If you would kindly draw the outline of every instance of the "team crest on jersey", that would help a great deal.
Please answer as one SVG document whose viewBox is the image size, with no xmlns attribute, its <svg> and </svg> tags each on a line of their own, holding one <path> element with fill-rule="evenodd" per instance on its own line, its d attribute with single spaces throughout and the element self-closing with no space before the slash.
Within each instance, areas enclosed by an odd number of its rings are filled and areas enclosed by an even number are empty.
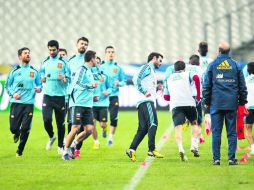
<svg viewBox="0 0 254 190">
<path fill-rule="evenodd" d="M 113 70 L 114 73 L 118 73 L 118 68 L 115 67 Z"/>
<path fill-rule="evenodd" d="M 60 69 L 62 69 L 62 63 L 58 63 L 57 67 Z"/>
<path fill-rule="evenodd" d="M 231 70 L 232 68 L 232 67 L 228 62 L 226 59 L 225 61 L 221 62 L 217 67 L 218 70 Z"/>
<path fill-rule="evenodd" d="M 34 78 L 34 72 L 30 72 L 30 77 L 33 78 Z"/>
<path fill-rule="evenodd" d="M 183 78 L 178 74 L 176 74 L 176 75 L 172 77 L 172 81 L 182 80 L 181 79 Z"/>
</svg>

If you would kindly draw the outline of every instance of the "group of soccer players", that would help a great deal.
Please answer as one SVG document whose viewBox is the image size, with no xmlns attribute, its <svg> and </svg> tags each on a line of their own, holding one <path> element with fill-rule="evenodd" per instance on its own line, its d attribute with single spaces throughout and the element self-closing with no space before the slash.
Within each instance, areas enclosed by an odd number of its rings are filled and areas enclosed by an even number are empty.
<svg viewBox="0 0 254 190">
<path fill-rule="evenodd" d="M 118 98 L 119 92 L 119 88 L 126 84 L 125 74 L 122 68 L 114 59 L 115 52 L 114 47 L 108 45 L 105 49 L 105 61 L 103 61 L 97 56 L 95 51 L 88 50 L 89 41 L 86 37 L 82 37 L 77 40 L 77 54 L 69 58 L 66 49 L 59 48 L 59 43 L 55 40 L 49 41 L 47 45 L 49 55 L 42 63 L 39 72 L 30 65 L 30 49 L 25 47 L 18 50 L 18 56 L 21 63 L 11 71 L 6 82 L 6 88 L 11 98 L 10 123 L 10 127 L 15 143 L 20 142 L 16 154 L 17 157 L 21 157 L 30 132 L 33 113 L 33 109 L 35 94 L 43 91 L 42 113 L 43 117 L 44 127 L 49 137 L 49 141 L 46 145 L 46 150 L 50 150 L 56 138 L 56 136 L 53 130 L 52 117 L 54 111 L 57 128 L 58 146 L 58 153 L 62 155 L 62 160 L 68 160 L 80 157 L 80 149 L 84 140 L 88 138 L 91 134 L 94 140 L 94 148 L 98 149 L 100 145 L 96 128 L 96 121 L 98 121 L 102 129 L 102 136 L 106 138 L 108 136 L 107 144 L 111 147 L 117 124 L 119 102 Z M 192 126 L 191 151 L 195 157 L 199 157 L 199 144 L 205 142 L 201 132 L 202 118 L 202 108 L 201 103 L 202 95 L 201 91 L 202 87 L 202 80 L 204 76 L 208 65 L 212 60 L 207 57 L 208 47 L 206 42 L 199 43 L 199 51 L 200 55 L 191 55 L 188 66 L 182 61 L 178 61 L 173 65 L 168 67 L 164 79 L 164 99 L 170 102 L 170 108 L 175 129 L 175 138 L 178 146 L 180 158 L 183 162 L 188 160 L 183 146 L 183 140 L 182 136 L 183 126 L 187 120 Z M 153 52 L 148 55 L 148 63 L 142 66 L 138 74 L 133 77 L 133 82 L 139 94 L 137 105 L 139 122 L 138 129 L 130 146 L 126 153 L 132 161 L 136 161 L 136 149 L 147 133 L 148 135 L 148 155 L 154 157 L 163 158 L 164 156 L 156 150 L 155 139 L 158 123 L 157 115 L 155 106 L 156 102 L 156 97 L 157 81 L 155 75 L 155 69 L 159 68 L 163 59 L 163 55 L 157 52 Z M 253 63 L 249 63 L 245 69 L 248 73 L 246 80 L 248 91 L 248 107 L 249 115 L 246 119 L 247 138 L 251 146 L 251 153 L 254 154 L 254 148 L 252 132 L 254 102 L 253 104 L 253 77 L 254 72 Z M 108 110 L 110 114 L 110 125 L 109 134 L 107 134 L 107 121 Z M 68 133 L 65 139 L 65 119 L 67 115 L 68 125 Z M 209 115 L 206 109 L 204 114 Z"/>
<path fill-rule="evenodd" d="M 101 63 L 100 58 L 96 56 L 96 52 L 91 50 L 87 51 L 89 41 L 86 37 L 82 37 L 77 40 L 77 54 L 68 59 L 66 49 L 59 49 L 59 43 L 55 40 L 49 41 L 47 45 L 49 55 L 42 63 L 39 72 L 29 64 L 31 58 L 29 48 L 25 47 L 20 49 L 18 53 L 20 64 L 11 71 L 7 79 L 6 86 L 7 91 L 11 98 L 10 128 L 13 136 L 15 144 L 20 140 L 20 144 L 16 153 L 16 157 L 21 157 L 30 131 L 33 114 L 33 109 L 35 93 L 39 93 L 43 90 L 44 95 L 42 105 L 42 111 L 44 127 L 49 137 L 49 141 L 46 145 L 46 150 L 50 150 L 56 138 L 53 128 L 52 121 L 52 115 L 54 110 L 57 127 L 58 147 L 58 153 L 63 155 L 63 160 L 76 157 L 80 157 L 80 149 L 82 145 L 82 141 L 92 134 L 95 142 L 94 148 L 98 149 L 100 145 L 95 127 L 96 120 L 99 121 L 103 131 L 103 137 L 107 138 L 107 121 L 108 109 L 110 114 L 110 126 L 107 143 L 110 147 L 113 143 L 113 138 L 117 127 L 119 103 L 118 99 L 119 91 L 119 87 L 126 85 L 125 75 L 122 68 L 114 59 L 115 52 L 113 46 L 106 46 L 105 51 L 106 60 Z M 66 114 L 68 121 L 68 135 L 64 141 L 65 131 L 65 118 Z M 69 154 L 73 147 L 77 148 L 71 153 L 71 157 Z M 74 137 L 78 133 L 77 137 L 74 141 Z M 61 50 L 61 56 L 58 50 Z"/>
</svg>

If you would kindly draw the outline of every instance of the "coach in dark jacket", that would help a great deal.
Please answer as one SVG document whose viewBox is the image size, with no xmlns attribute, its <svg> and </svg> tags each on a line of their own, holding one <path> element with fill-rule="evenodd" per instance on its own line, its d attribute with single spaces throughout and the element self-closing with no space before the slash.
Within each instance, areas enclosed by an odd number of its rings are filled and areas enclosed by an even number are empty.
<svg viewBox="0 0 254 190">
<path fill-rule="evenodd" d="M 219 46 L 219 55 L 213 62 L 209 64 L 205 75 L 203 87 L 203 91 L 204 105 L 210 109 L 212 129 L 212 137 L 213 163 L 215 165 L 220 165 L 220 158 L 221 136 L 224 120 L 225 118 L 225 122 L 228 140 L 228 153 L 229 165 L 237 165 L 238 163 L 235 157 L 236 148 L 237 144 L 236 129 L 236 111 L 238 105 L 245 105 L 247 102 L 247 91 L 245 81 L 240 67 L 236 61 L 230 58 L 229 54 L 230 48 L 229 44 L 226 42 L 222 42 Z"/>
</svg>

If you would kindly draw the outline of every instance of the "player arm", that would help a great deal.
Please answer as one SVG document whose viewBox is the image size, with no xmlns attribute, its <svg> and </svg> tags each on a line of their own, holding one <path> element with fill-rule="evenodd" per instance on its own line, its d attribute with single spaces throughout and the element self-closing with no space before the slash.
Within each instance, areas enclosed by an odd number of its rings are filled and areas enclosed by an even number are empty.
<svg viewBox="0 0 254 190">
<path fill-rule="evenodd" d="M 196 97 L 196 99 L 199 103 L 200 99 L 200 79 L 198 75 L 192 74 L 190 72 L 190 77 L 193 82 L 194 82 L 197 94 Z"/>
<path fill-rule="evenodd" d="M 133 78 L 133 81 L 134 85 L 137 89 L 137 90 L 145 95 L 147 93 L 147 89 L 141 84 L 142 80 L 151 73 L 151 70 L 149 66 L 144 66 L 146 67 L 143 67 L 136 77 Z"/>
<path fill-rule="evenodd" d="M 45 71 L 45 67 L 44 63 L 42 63 L 40 69 L 39 73 L 40 73 L 41 80 L 44 84 L 46 82 Z"/>
<path fill-rule="evenodd" d="M 119 80 L 120 78 L 118 86 L 122 87 L 122 86 L 126 85 L 126 77 L 124 72 L 122 68 L 118 67 L 120 68 L 119 75 Z"/>
<path fill-rule="evenodd" d="M 67 81 L 69 81 L 71 77 L 71 73 L 70 64 L 69 66 L 67 59 L 66 61 L 65 73 L 65 77 Z"/>
<path fill-rule="evenodd" d="M 105 76 L 106 80 L 105 85 L 106 83 L 106 90 L 109 96 L 112 92 L 112 86 L 109 80 L 108 76 Z"/>
<path fill-rule="evenodd" d="M 42 89 L 42 82 L 40 77 L 40 73 L 38 71 L 35 79 L 35 91 L 38 93 L 40 93 Z"/>
<path fill-rule="evenodd" d="M 169 66 L 166 71 L 165 74 L 163 81 L 163 87 L 166 88 L 167 88 L 167 80 L 170 76 L 171 75 L 174 73 L 174 67 L 170 66 Z"/>
<path fill-rule="evenodd" d="M 88 79 L 86 74 L 87 70 L 86 68 L 82 67 L 79 73 L 79 76 L 77 81 L 77 85 L 81 86 L 82 88 L 91 89 L 95 88 L 95 87 L 94 83 L 93 83 Z"/>
<path fill-rule="evenodd" d="M 211 97 L 212 91 L 211 93 L 212 87 L 212 64 L 209 64 L 206 72 L 204 76 L 203 90 L 202 92 L 204 104 L 206 106 L 210 106 L 211 101 Z"/>
<path fill-rule="evenodd" d="M 239 67 L 238 69 L 238 80 L 239 86 L 238 84 L 239 92 L 239 99 L 238 97 L 239 101 L 238 99 L 240 105 L 245 105 L 247 102 L 247 89 L 243 73 L 241 69 Z"/>
<path fill-rule="evenodd" d="M 167 85 L 164 87 L 164 97 L 163 95 L 164 99 L 164 100 L 169 101 L 170 101 L 170 95 Z"/>
<path fill-rule="evenodd" d="M 14 79 L 13 75 L 13 71 L 11 71 L 8 76 L 7 79 L 5 86 L 6 89 L 8 94 L 9 94 L 10 97 L 12 97 L 15 92 L 13 88 L 13 83 Z"/>
</svg>

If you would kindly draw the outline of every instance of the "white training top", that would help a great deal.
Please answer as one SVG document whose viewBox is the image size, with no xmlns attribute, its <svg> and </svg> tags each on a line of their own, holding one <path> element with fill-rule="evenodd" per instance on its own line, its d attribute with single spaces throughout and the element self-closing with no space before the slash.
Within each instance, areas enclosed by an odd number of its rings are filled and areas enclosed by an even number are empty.
<svg viewBox="0 0 254 190">
<path fill-rule="evenodd" d="M 186 64 L 186 69 L 184 70 L 188 71 L 194 75 L 197 75 L 199 77 L 200 81 L 200 89 L 201 87 L 200 91 L 202 92 L 202 83 L 203 71 L 200 66 L 196 65 Z M 197 96 L 197 90 L 195 85 L 193 82 L 192 86 L 193 96 Z M 200 92 L 200 96 L 202 97 L 202 95 Z"/>
<path fill-rule="evenodd" d="M 151 62 L 141 67 L 138 73 L 138 74 L 133 77 L 133 82 L 137 90 L 138 90 L 137 107 L 142 103 L 144 102 L 151 101 L 156 105 L 156 93 L 157 81 L 154 69 L 155 69 Z M 144 91 L 148 92 L 152 95 L 148 97 L 146 97 Z"/>
<path fill-rule="evenodd" d="M 200 66 L 204 74 L 206 71 L 207 67 L 209 64 L 210 63 L 213 61 L 212 59 L 206 56 L 201 56 L 200 54 Z"/>
<path fill-rule="evenodd" d="M 248 93 L 247 97 L 248 103 L 246 105 L 248 109 L 254 109 L 254 75 L 252 74 L 250 75 L 248 75 L 245 79 L 246 84 Z"/>
<path fill-rule="evenodd" d="M 177 72 L 171 75 L 167 80 L 167 88 L 169 92 L 170 96 L 170 110 L 171 110 L 176 107 L 185 106 L 197 106 L 193 97 L 192 86 L 193 81 L 192 77 L 193 77 L 191 73 L 187 71 L 183 71 L 181 72 Z"/>
</svg>

